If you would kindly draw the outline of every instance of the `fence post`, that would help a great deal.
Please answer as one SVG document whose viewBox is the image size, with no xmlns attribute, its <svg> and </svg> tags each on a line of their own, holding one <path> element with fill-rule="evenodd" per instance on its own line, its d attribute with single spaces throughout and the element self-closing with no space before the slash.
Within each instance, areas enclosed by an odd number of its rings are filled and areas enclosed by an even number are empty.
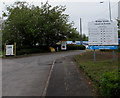
<svg viewBox="0 0 120 98">
<path fill-rule="evenodd" d="M 14 42 L 14 56 L 16 56 L 16 42 Z"/>
<path fill-rule="evenodd" d="M 4 44 L 4 58 L 6 55 L 6 41 Z"/>
</svg>

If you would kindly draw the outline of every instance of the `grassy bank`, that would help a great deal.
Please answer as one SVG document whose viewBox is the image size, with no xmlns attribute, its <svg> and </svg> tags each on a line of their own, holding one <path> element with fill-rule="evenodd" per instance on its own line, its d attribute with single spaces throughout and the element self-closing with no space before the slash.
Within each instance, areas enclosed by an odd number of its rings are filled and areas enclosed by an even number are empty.
<svg viewBox="0 0 120 98">
<path fill-rule="evenodd" d="M 117 73 L 117 75 L 116 75 L 114 80 L 114 77 L 115 76 L 111 77 L 113 79 L 112 82 L 113 81 L 119 76 L 118 74 L 117 72 L 119 72 L 115 70 L 118 70 L 119 66 L 120 53 L 116 52 L 115 51 L 115 56 L 113 61 L 113 56 L 112 52 L 97 51 L 96 54 L 96 61 L 93 61 L 93 51 L 87 51 L 87 52 L 81 55 L 79 55 L 75 56 L 75 60 L 77 61 L 78 65 L 90 78 L 96 86 L 99 91 L 100 91 L 100 88 L 105 89 L 103 88 L 102 87 L 102 82 L 101 82 L 104 77 L 104 76 L 106 73 L 109 74 L 107 77 L 111 78 L 108 76 L 112 75 L 110 74 L 115 72 L 116 73 Z M 111 88 L 113 85 L 115 89 L 118 87 L 115 88 L 115 85 L 113 84 L 110 84 Z M 111 83 L 111 80 L 109 82 Z M 117 81 L 118 82 L 118 78 L 117 80 Z M 117 83 L 117 85 L 119 84 Z M 107 85 L 106 83 L 105 85 Z M 116 92 L 118 92 L 117 90 Z"/>
</svg>

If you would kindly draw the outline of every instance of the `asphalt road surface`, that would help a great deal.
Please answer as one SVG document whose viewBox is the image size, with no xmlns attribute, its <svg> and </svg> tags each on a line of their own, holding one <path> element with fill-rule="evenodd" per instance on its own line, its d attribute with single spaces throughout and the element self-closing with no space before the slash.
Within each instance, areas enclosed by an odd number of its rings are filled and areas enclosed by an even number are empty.
<svg viewBox="0 0 120 98">
<path fill-rule="evenodd" d="M 54 67 L 52 72 L 51 77 L 49 81 L 49 84 L 47 88 L 46 96 L 96 96 L 93 93 L 93 91 L 91 85 L 89 85 L 89 83 L 88 79 L 86 79 L 84 75 L 80 71 L 76 65 L 76 64 L 73 57 L 71 56 L 67 57 L 64 57 L 56 60 L 54 64 Z"/>
<path fill-rule="evenodd" d="M 28 57 L 16 58 L 3 59 L 2 62 L 2 96 L 42 96 L 43 93 L 46 86 L 46 82 L 47 82 L 50 71 L 53 61 L 64 57 L 69 57 L 73 55 L 79 54 L 85 51 L 66 51 L 66 52 L 48 53 L 36 55 Z"/>
</svg>

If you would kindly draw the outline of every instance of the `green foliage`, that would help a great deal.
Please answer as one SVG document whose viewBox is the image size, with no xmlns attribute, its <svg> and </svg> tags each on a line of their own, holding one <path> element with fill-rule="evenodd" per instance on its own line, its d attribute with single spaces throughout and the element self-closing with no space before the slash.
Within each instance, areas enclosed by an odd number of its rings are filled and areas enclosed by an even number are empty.
<svg viewBox="0 0 120 98">
<path fill-rule="evenodd" d="M 11 6 L 7 7 L 7 9 L 8 13 L 3 13 L 3 16 L 8 18 L 7 19 L 4 24 L 3 31 L 3 42 L 7 42 L 9 44 L 15 42 L 17 43 L 17 47 L 26 46 L 36 46 L 36 42 L 39 45 L 46 45 L 48 46 L 53 45 L 59 41 L 64 39 L 68 39 L 70 36 L 75 34 L 77 29 L 73 28 L 73 23 L 68 23 L 68 15 L 67 15 L 63 13 L 65 10 L 66 9 L 65 6 L 57 6 L 53 7 L 46 2 L 45 4 L 42 4 L 41 9 L 39 6 L 29 5 L 28 3 L 24 2 L 15 2 L 13 6 Z"/>
<path fill-rule="evenodd" d="M 67 45 L 67 50 L 85 50 L 85 46 L 83 45 Z"/>
<path fill-rule="evenodd" d="M 88 41 L 88 37 L 84 34 L 82 36 L 82 40 L 84 41 Z"/>
<path fill-rule="evenodd" d="M 103 52 L 99 51 L 96 51 L 96 61 L 93 61 L 93 52 L 94 51 L 90 50 L 86 52 L 81 55 L 75 56 L 75 60 L 76 60 L 79 66 L 93 82 L 96 85 L 94 85 L 97 90 L 98 91 L 103 93 L 99 94 L 102 96 L 109 96 L 107 97 L 115 95 L 117 96 L 119 94 L 120 90 L 120 71 L 118 75 L 118 73 L 119 63 L 120 65 L 119 60 L 119 53 L 120 55 L 119 51 L 116 56 L 117 56 L 113 62 L 112 58 L 113 60 L 112 55 L 113 55 L 112 52 L 108 52 L 104 51 L 105 52 L 101 51 Z"/>
<path fill-rule="evenodd" d="M 25 46 L 23 47 L 17 48 L 17 55 L 22 55 L 26 54 L 39 53 L 48 52 L 49 50 L 50 49 L 46 46 L 36 46 L 32 47 L 26 46 L 28 47 Z"/>
<path fill-rule="evenodd" d="M 101 78 L 100 85 L 101 83 L 100 88 L 100 90 L 102 94 L 102 95 L 107 96 L 119 96 L 120 94 L 120 78 L 119 74 L 120 76 L 120 71 L 116 70 L 112 71 L 114 72 L 107 72 L 104 74 L 103 75 Z"/>
<path fill-rule="evenodd" d="M 77 29 L 74 29 L 72 34 L 71 32 L 68 36 L 68 40 L 77 41 L 83 40 L 84 41 L 88 41 L 88 37 L 84 34 L 82 36 L 78 34 L 80 33 L 75 30 Z"/>
</svg>

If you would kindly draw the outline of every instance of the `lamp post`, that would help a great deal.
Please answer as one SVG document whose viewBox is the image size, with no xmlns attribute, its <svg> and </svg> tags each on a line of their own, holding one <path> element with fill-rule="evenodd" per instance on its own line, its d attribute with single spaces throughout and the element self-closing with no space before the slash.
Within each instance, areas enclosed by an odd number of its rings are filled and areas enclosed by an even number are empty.
<svg viewBox="0 0 120 98">
<path fill-rule="evenodd" d="M 82 36 L 82 21 L 80 17 L 80 37 L 81 35 L 80 43 L 82 46 L 82 39 L 83 41 Z"/>
<path fill-rule="evenodd" d="M 110 21 L 112 21 L 111 16 L 111 5 L 110 0 L 109 1 L 109 15 Z M 103 1 L 99 3 L 104 3 L 104 1 Z"/>
<path fill-rule="evenodd" d="M 110 0 L 109 1 L 109 9 L 110 21 L 112 21 L 111 18 L 111 7 Z"/>
</svg>

